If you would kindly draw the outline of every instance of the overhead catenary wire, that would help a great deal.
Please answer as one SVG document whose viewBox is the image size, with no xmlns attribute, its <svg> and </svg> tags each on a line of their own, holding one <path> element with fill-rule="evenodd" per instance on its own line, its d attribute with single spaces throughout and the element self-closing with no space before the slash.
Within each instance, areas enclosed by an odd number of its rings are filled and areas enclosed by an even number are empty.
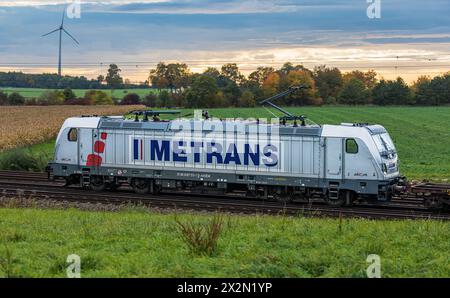
<svg viewBox="0 0 450 298">
<path fill-rule="evenodd" d="M 450 70 L 450 59 L 437 61 L 437 59 L 418 56 L 414 59 L 410 59 L 412 56 L 394 56 L 390 57 L 385 57 L 376 64 L 376 61 L 353 61 L 341 59 L 336 61 L 332 59 L 323 61 L 300 59 L 288 59 L 288 61 L 277 59 L 256 59 L 243 61 L 239 59 L 234 60 L 216 59 L 187 59 L 183 60 L 169 59 L 164 61 L 150 60 L 145 61 L 139 60 L 134 61 L 132 60 L 110 61 L 106 60 L 97 62 L 89 60 L 85 61 L 70 61 L 64 63 L 65 68 L 74 71 L 78 70 L 80 74 L 90 77 L 96 77 L 105 73 L 110 64 L 117 64 L 124 75 L 132 78 L 132 82 L 137 82 L 146 80 L 151 69 L 155 68 L 159 62 L 170 63 L 186 63 L 195 72 L 200 72 L 208 67 L 220 68 L 223 64 L 230 63 L 234 63 L 238 64 L 239 69 L 245 73 L 249 73 L 255 70 L 260 66 L 268 66 L 276 68 L 281 67 L 284 63 L 289 62 L 293 64 L 300 64 L 310 69 L 322 65 L 329 67 L 336 67 L 340 69 L 344 72 L 348 72 L 354 70 L 359 70 L 363 71 L 372 69 L 378 72 L 380 76 L 415 76 L 428 75 L 430 76 L 441 75 Z M 55 66 L 55 62 L 11 61 L 7 62 L 0 59 L 0 71 L 18 71 L 27 72 L 42 71 L 42 68 L 51 68 Z M 370 59 L 370 56 L 358 57 L 361 59 Z M 406 58 L 410 60 L 401 60 Z"/>
</svg>

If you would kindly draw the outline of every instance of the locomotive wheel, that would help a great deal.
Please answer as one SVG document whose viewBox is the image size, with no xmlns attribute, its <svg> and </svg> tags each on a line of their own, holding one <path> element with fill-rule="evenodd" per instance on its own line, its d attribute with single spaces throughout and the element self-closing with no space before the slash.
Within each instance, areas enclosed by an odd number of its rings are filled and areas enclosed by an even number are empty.
<svg viewBox="0 0 450 298">
<path fill-rule="evenodd" d="M 95 191 L 102 191 L 106 189 L 106 185 L 102 176 L 91 176 L 90 181 L 90 188 Z"/>
<path fill-rule="evenodd" d="M 150 182 L 148 179 L 144 179 L 136 178 L 137 179 L 133 179 L 132 184 L 133 189 L 136 193 L 141 194 L 146 194 L 150 192 Z"/>
<path fill-rule="evenodd" d="M 152 194 L 156 195 L 161 193 L 162 191 L 162 187 L 159 185 L 154 185 Z"/>
</svg>

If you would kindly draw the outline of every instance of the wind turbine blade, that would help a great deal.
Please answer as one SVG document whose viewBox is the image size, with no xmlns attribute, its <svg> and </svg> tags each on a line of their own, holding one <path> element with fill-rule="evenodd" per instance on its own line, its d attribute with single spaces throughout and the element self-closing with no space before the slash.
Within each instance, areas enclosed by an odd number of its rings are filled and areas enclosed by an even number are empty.
<svg viewBox="0 0 450 298">
<path fill-rule="evenodd" d="M 63 28 L 62 30 L 70 37 L 78 44 L 80 43 L 68 32 L 68 31 Z"/>
<path fill-rule="evenodd" d="M 56 29 L 48 33 L 41 36 L 42 37 L 44 37 L 51 34 L 60 30 L 59 28 L 57 29 Z"/>
<path fill-rule="evenodd" d="M 62 16 L 62 20 L 61 27 L 65 26 L 64 25 L 64 22 L 66 10 L 66 8 L 64 8 Z"/>
</svg>

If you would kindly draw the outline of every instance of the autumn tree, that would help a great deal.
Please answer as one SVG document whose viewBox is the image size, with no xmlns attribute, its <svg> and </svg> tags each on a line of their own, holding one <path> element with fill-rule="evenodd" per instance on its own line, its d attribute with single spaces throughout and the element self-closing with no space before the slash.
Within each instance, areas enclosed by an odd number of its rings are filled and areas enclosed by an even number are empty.
<svg viewBox="0 0 450 298">
<path fill-rule="evenodd" d="M 208 67 L 203 73 L 203 75 L 206 75 L 211 77 L 216 80 L 217 80 L 217 78 L 221 75 L 219 70 L 216 68 L 212 67 Z"/>
<path fill-rule="evenodd" d="M 285 104 L 290 105 L 294 105 L 321 104 L 321 100 L 317 96 L 317 92 L 314 80 L 310 72 L 305 70 L 292 70 L 286 77 L 286 81 L 288 86 L 298 86 L 305 85 L 309 87 L 308 89 L 303 89 L 291 94 L 285 98 Z"/>
<path fill-rule="evenodd" d="M 369 103 L 369 95 L 370 93 L 363 82 L 355 77 L 354 77 L 349 80 L 345 82 L 338 96 L 339 100 L 339 103 L 346 104 L 354 105 L 359 104 L 365 104 Z"/>
<path fill-rule="evenodd" d="M 412 104 L 414 100 L 412 96 L 411 91 L 407 85 L 402 78 L 399 77 L 395 80 L 382 80 L 374 87 L 372 91 L 373 103 L 380 105 L 399 105 Z"/>
<path fill-rule="evenodd" d="M 377 82 L 377 74 L 374 70 L 370 70 L 366 72 L 363 72 L 358 70 L 354 70 L 354 71 L 347 73 L 346 72 L 343 76 L 343 82 L 345 83 L 349 81 L 354 78 L 358 79 L 359 80 L 364 84 L 365 88 L 370 90 L 376 86 Z"/>
<path fill-rule="evenodd" d="M 274 68 L 272 67 L 266 67 L 260 66 L 254 72 L 250 73 L 249 78 L 248 76 L 249 81 L 253 82 L 258 85 L 261 86 L 267 78 L 271 73 L 275 72 Z"/>
<path fill-rule="evenodd" d="M 172 93 L 182 88 L 187 88 L 190 84 L 191 74 L 189 69 L 187 65 L 183 63 L 176 63 L 166 64 L 162 62 L 158 63 L 156 68 L 150 71 L 149 80 L 151 83 L 151 85 L 159 89 L 170 89 Z"/>
<path fill-rule="evenodd" d="M 294 65 L 290 62 L 286 62 L 286 64 L 285 62 L 281 68 L 280 67 L 279 73 L 282 75 L 286 75 L 290 72 L 294 70 L 295 70 L 295 69 Z"/>
<path fill-rule="evenodd" d="M 343 84 L 343 80 L 341 72 L 338 68 L 329 68 L 324 65 L 314 68 L 314 78 L 319 95 L 323 99 L 329 101 L 328 99 L 332 97 L 333 98 L 337 98 Z"/>
<path fill-rule="evenodd" d="M 100 84 L 104 82 L 105 81 L 105 77 L 103 75 L 99 75 L 97 78 L 98 83 Z"/>
<path fill-rule="evenodd" d="M 242 107 L 254 107 L 256 104 L 255 98 L 253 93 L 247 90 L 243 92 L 239 100 L 239 106 Z"/>
<path fill-rule="evenodd" d="M 267 78 L 263 81 L 262 87 L 263 93 L 265 97 L 269 97 L 274 95 L 278 92 L 279 88 L 280 80 L 280 76 L 279 74 L 274 72 L 274 73 L 269 74 Z"/>
<path fill-rule="evenodd" d="M 418 79 L 411 88 L 414 92 L 414 98 L 416 103 L 420 105 L 435 105 L 446 104 L 450 103 L 450 74 L 446 74 L 442 76 L 437 76 L 432 79 L 423 76 L 418 78 Z"/>
<path fill-rule="evenodd" d="M 205 75 L 200 75 L 195 78 L 190 89 L 188 89 L 186 93 L 186 97 L 187 103 L 189 107 L 199 108 L 204 107 L 213 107 L 217 104 L 216 100 L 216 96 L 219 90 L 217 84 L 215 80 L 209 76 Z"/>
<path fill-rule="evenodd" d="M 122 86 L 123 84 L 123 79 L 120 75 L 121 69 L 115 64 L 110 64 L 107 75 L 105 79 L 108 85 L 111 89 L 112 90 L 116 89 Z"/>
<path fill-rule="evenodd" d="M 238 85 L 242 83 L 245 79 L 245 78 L 240 72 L 238 67 L 236 63 L 228 63 L 230 64 L 226 64 L 221 67 L 221 72 L 220 74 L 225 78 L 230 80 L 234 82 Z"/>
</svg>

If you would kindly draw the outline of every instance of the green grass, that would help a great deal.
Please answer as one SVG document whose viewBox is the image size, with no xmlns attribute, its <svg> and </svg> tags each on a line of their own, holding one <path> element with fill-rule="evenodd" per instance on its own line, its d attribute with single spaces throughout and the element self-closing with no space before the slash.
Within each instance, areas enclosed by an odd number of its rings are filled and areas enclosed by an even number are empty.
<svg viewBox="0 0 450 298">
<path fill-rule="evenodd" d="M 338 124 L 342 122 L 365 122 L 381 124 L 386 127 L 394 141 L 399 152 L 401 172 L 410 179 L 430 179 L 444 182 L 450 180 L 450 107 L 332 107 L 321 107 L 287 108 L 292 112 L 305 115 L 310 119 L 320 124 Z M 248 109 L 238 108 L 228 109 L 209 109 L 210 114 L 215 117 L 240 117 L 244 118 L 253 117 L 271 117 L 270 113 L 261 108 Z M 32 150 L 37 153 L 44 152 L 47 156 L 52 157 L 54 145 L 50 142 L 40 146 L 31 146 Z M 188 114 L 193 110 L 183 110 L 182 114 Z"/>
<path fill-rule="evenodd" d="M 0 260 L 5 260 L 7 248 L 11 255 L 9 267 L 12 276 L 33 277 L 65 277 L 67 255 L 76 254 L 81 257 L 81 277 L 366 277 L 366 259 L 369 254 L 378 254 L 381 258 L 381 277 L 450 277 L 450 223 L 427 221 L 394 221 L 344 220 L 340 230 L 339 220 L 272 217 L 262 216 L 231 216 L 225 219 L 224 229 L 219 239 L 217 250 L 212 256 L 196 255 L 189 250 L 180 235 L 173 215 L 164 215 L 136 209 L 114 213 L 71 210 L 0 209 Z M 177 217 L 182 221 L 206 222 L 212 215 L 192 215 L 184 214 Z M 6 271 L 0 268 L 0 275 Z"/>
<path fill-rule="evenodd" d="M 0 91 L 7 92 L 5 93 L 9 94 L 13 92 L 17 92 L 23 96 L 27 98 L 36 98 L 40 96 L 44 92 L 48 90 L 56 90 L 54 89 L 50 89 L 28 88 L 9 88 L 11 87 L 3 88 L 0 87 Z M 113 95 L 114 97 L 121 98 L 128 93 L 137 93 L 140 97 L 144 97 L 150 93 L 155 93 L 159 91 L 152 89 L 120 89 L 118 90 L 114 90 Z M 73 91 L 77 97 L 82 97 L 86 94 L 84 93 L 92 89 L 73 89 Z M 102 89 L 103 92 L 111 93 L 110 89 Z"/>
</svg>

